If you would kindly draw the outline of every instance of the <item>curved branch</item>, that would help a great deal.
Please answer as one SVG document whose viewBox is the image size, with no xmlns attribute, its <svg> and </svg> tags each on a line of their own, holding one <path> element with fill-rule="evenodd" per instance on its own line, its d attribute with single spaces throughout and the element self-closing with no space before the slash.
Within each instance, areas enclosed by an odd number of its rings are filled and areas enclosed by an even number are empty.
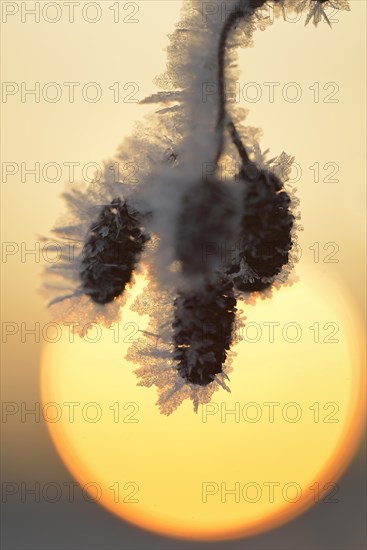
<svg viewBox="0 0 367 550">
<path fill-rule="evenodd" d="M 223 139 L 224 127 L 226 116 L 225 80 L 226 47 L 229 36 L 237 22 L 244 17 L 245 13 L 243 9 L 238 8 L 229 15 L 222 30 L 220 37 L 218 51 L 218 77 L 219 99 L 219 109 L 217 123 L 217 128 L 220 133 L 220 140 L 217 153 L 216 162 L 218 162 L 223 150 Z"/>
<path fill-rule="evenodd" d="M 267 0 L 247 0 L 246 8 L 243 1 L 239 3 L 233 12 L 229 14 L 226 20 L 220 36 L 218 51 L 218 77 L 219 99 L 219 109 L 217 123 L 217 129 L 220 133 L 220 139 L 217 153 L 216 162 L 218 162 L 223 150 L 223 137 L 225 125 L 227 120 L 233 142 L 237 149 L 241 158 L 245 164 L 249 162 L 249 158 L 246 150 L 241 141 L 233 122 L 226 111 L 225 82 L 225 75 L 226 57 L 227 43 L 230 35 L 238 21 L 245 18 L 246 16 L 250 17 L 255 11 L 258 8 L 265 4 Z"/>
</svg>

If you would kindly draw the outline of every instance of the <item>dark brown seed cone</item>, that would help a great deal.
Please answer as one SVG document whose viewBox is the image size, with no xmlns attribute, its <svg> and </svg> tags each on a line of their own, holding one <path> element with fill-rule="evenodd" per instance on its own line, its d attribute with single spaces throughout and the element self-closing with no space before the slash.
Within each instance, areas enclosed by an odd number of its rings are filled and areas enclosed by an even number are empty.
<svg viewBox="0 0 367 550">
<path fill-rule="evenodd" d="M 185 276 L 209 277 L 213 270 L 221 265 L 222 261 L 221 252 L 221 244 L 230 242 L 234 240 L 236 218 L 238 210 L 236 197 L 232 196 L 231 190 L 214 178 L 208 178 L 200 181 L 191 187 L 183 199 L 178 218 L 176 234 L 176 258 L 182 263 L 182 270 Z"/>
<path fill-rule="evenodd" d="M 243 278 L 234 279 L 235 289 L 248 292 L 262 290 L 272 284 L 263 279 L 276 277 L 280 272 L 283 266 L 289 262 L 289 252 L 292 247 L 291 231 L 294 223 L 294 217 L 290 209 L 291 201 L 281 182 L 274 174 L 261 170 L 251 163 L 242 170 L 240 176 L 241 182 L 245 187 L 244 213 L 242 221 L 242 235 L 238 257 L 233 263 L 228 273 L 234 274 L 240 271 L 240 261 L 244 260 L 254 274 L 254 280 Z"/>
<path fill-rule="evenodd" d="M 130 282 L 135 267 L 146 242 L 149 238 L 143 231 L 141 227 L 141 216 L 124 201 L 119 198 L 115 198 L 110 205 L 103 207 L 96 222 L 91 225 L 83 253 L 82 267 L 80 274 L 84 292 L 89 295 L 94 302 L 101 304 L 109 303 L 115 298 L 123 293 L 126 284 Z"/>
<path fill-rule="evenodd" d="M 215 376 L 221 372 L 231 344 L 236 312 L 236 300 L 234 296 L 232 283 L 225 279 L 221 279 L 215 283 L 209 283 L 203 288 L 194 291 L 180 292 L 174 303 L 175 311 L 173 326 L 174 332 L 173 341 L 175 346 L 174 357 L 177 362 L 177 369 L 181 377 L 190 383 L 204 386 L 213 382 Z"/>
</svg>

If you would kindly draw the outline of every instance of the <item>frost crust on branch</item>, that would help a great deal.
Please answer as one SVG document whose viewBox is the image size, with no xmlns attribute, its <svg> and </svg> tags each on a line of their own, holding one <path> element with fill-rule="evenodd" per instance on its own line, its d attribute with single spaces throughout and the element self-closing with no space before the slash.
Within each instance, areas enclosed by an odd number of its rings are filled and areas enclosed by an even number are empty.
<svg viewBox="0 0 367 550">
<path fill-rule="evenodd" d="M 237 47 L 251 47 L 254 30 L 265 30 L 273 21 L 264 5 L 271 6 L 275 17 L 303 9 L 307 10 L 306 23 L 312 20 L 317 26 L 329 6 L 350 9 L 345 0 L 239 0 L 217 0 L 209 4 L 215 8 L 212 13 L 204 12 L 205 1 L 186 0 L 183 5 L 181 19 L 169 38 L 167 68 L 154 82 L 162 89 L 141 102 L 159 105 L 156 111 L 136 124 L 132 136 L 124 140 L 115 157 L 105 163 L 102 182 L 74 188 L 64 194 L 69 210 L 53 231 L 63 248 L 65 241 L 73 243 L 73 255 L 49 268 L 45 288 L 55 318 L 81 323 L 95 322 L 110 326 L 122 316 L 126 291 L 134 283 L 134 273 L 148 272 L 149 284 L 131 309 L 150 316 L 149 328 L 130 350 L 127 357 L 138 365 L 136 372 L 142 386 L 156 386 L 159 394 L 158 405 L 163 414 L 170 414 L 186 398 L 192 399 L 196 411 L 199 404 L 208 402 L 217 389 L 229 389 L 227 382 L 234 353 L 228 346 L 236 343 L 235 326 L 244 322 L 239 315 L 234 319 L 237 299 L 248 301 L 271 295 L 273 289 L 292 281 L 289 277 L 296 259 L 295 248 L 300 218 L 295 190 L 286 184 L 294 157 L 283 153 L 269 160 L 259 147 L 260 131 L 242 124 L 248 112 L 239 108 L 226 108 L 221 97 L 221 62 L 225 64 L 225 84 L 230 90 L 239 78 L 236 51 Z M 228 241 L 238 250 L 231 262 L 216 253 L 203 256 L 206 246 L 214 241 L 215 245 Z M 227 182 L 221 175 L 220 168 L 223 160 L 242 164 L 242 169 Z M 223 323 L 224 331 L 205 339 L 198 327 L 202 321 L 211 321 L 213 325 Z M 118 248 L 123 257 L 118 269 L 110 264 L 110 253 Z M 231 14 L 236 24 L 228 24 L 228 35 L 223 40 L 223 29 Z M 248 170 L 253 164 L 259 172 L 255 179 L 250 177 Z M 137 173 L 126 177 L 126 169 L 130 166 L 138 167 Z M 208 165 L 212 167 L 211 177 L 206 174 Z M 225 50 L 219 55 L 222 40 Z"/>
</svg>

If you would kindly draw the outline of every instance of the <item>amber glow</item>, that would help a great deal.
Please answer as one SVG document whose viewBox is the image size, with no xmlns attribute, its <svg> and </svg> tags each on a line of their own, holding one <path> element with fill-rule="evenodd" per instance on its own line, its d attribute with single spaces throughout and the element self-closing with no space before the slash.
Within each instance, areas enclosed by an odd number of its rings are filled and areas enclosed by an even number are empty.
<svg viewBox="0 0 367 550">
<path fill-rule="evenodd" d="M 137 387 L 134 366 L 123 360 L 128 344 L 121 341 L 133 330 L 125 323 L 134 323 L 144 329 L 142 319 L 128 311 L 120 324 L 120 343 L 114 343 L 116 332 L 104 328 L 100 341 L 93 344 L 77 338 L 73 344 L 66 338 L 57 344 L 49 344 L 44 353 L 42 381 L 43 403 L 58 402 L 64 412 L 60 421 L 48 424 L 52 438 L 66 465 L 81 484 L 97 482 L 103 491 L 99 502 L 117 515 L 141 527 L 172 536 L 195 539 L 225 539 L 251 535 L 288 521 L 320 499 L 338 499 L 337 481 L 354 452 L 363 424 L 363 387 L 360 350 L 362 335 L 355 330 L 360 324 L 340 285 L 313 271 L 302 268 L 300 282 L 277 292 L 272 300 L 258 301 L 255 306 L 245 305 L 248 327 L 242 335 L 247 339 L 238 345 L 230 386 L 233 393 L 217 391 L 211 404 L 200 408 L 197 415 L 193 413 L 191 403 L 186 402 L 169 417 L 161 416 L 155 405 L 156 389 Z M 95 423 L 85 419 L 81 412 L 84 404 L 96 402 L 102 417 Z M 74 422 L 69 422 L 65 402 L 76 402 Z M 99 412 L 91 405 L 85 412 L 91 420 Z M 274 323 L 274 342 L 269 335 L 269 323 Z M 237 415 L 229 413 L 237 408 Z"/>
</svg>

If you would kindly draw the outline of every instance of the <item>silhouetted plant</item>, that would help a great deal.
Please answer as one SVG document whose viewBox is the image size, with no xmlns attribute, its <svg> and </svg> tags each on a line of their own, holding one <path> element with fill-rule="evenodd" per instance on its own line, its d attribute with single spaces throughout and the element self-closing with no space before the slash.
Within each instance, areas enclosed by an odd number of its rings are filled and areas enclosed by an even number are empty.
<svg viewBox="0 0 367 550">
<path fill-rule="evenodd" d="M 139 166 L 140 182 L 121 183 L 106 167 L 102 186 L 91 185 L 86 191 L 75 189 L 66 195 L 70 213 L 65 223 L 54 230 L 60 239 L 71 238 L 79 249 L 74 261 L 49 268 L 58 281 L 45 285 L 52 293 L 61 291 L 65 294 L 52 299 L 51 305 L 69 303 L 62 315 L 66 317 L 79 308 L 80 318 L 110 325 L 118 318 L 125 289 L 141 264 L 148 266 L 150 279 L 144 300 L 137 300 L 134 306 L 137 312 L 150 314 L 150 325 L 144 335 L 129 352 L 128 358 L 140 365 L 136 372 L 142 386 L 157 385 L 159 392 L 158 405 L 163 413 L 169 414 L 186 398 L 192 399 L 196 411 L 199 404 L 209 401 L 214 391 L 221 387 L 228 390 L 226 383 L 230 369 L 238 300 L 250 292 L 261 293 L 270 287 L 284 283 L 293 266 L 293 249 L 297 235 L 298 204 L 293 191 L 285 186 L 292 159 L 284 153 L 268 162 L 260 150 L 255 129 L 242 127 L 244 113 L 227 105 L 225 89 L 236 81 L 233 72 L 236 47 L 250 45 L 254 30 L 267 28 L 272 22 L 261 10 L 271 5 L 276 16 L 286 16 L 287 10 L 306 11 L 305 25 L 312 21 L 316 25 L 323 19 L 330 25 L 326 11 L 328 7 L 349 10 L 348 1 L 342 0 L 217 0 L 217 15 L 206 21 L 201 10 L 205 4 L 197 0 L 186 0 L 183 5 L 182 17 L 170 39 L 166 72 L 155 80 L 163 90 L 146 99 L 142 103 L 160 103 L 160 110 L 137 126 L 132 136 L 125 141 L 118 154 L 119 163 Z M 230 260 L 222 261 L 220 254 L 204 255 L 205 246 L 212 241 L 238 243 L 237 254 Z M 223 155 L 240 159 L 238 176 L 225 183 L 218 174 Z M 210 163 L 216 167 L 211 176 L 203 176 L 204 163 Z M 203 98 L 203 84 L 212 85 L 212 93 Z"/>
</svg>

